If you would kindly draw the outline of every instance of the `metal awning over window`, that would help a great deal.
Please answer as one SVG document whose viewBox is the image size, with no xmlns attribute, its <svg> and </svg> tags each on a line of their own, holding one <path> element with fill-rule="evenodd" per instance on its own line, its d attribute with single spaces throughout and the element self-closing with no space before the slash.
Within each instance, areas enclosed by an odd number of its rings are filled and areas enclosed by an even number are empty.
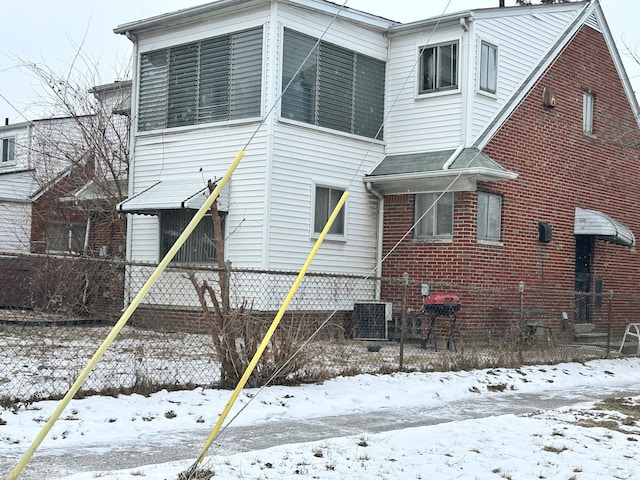
<svg viewBox="0 0 640 480">
<path fill-rule="evenodd" d="M 139 193 L 134 195 L 117 205 L 118 212 L 139 214 L 154 215 L 163 210 L 182 209 L 199 209 L 210 195 L 204 177 L 197 178 L 185 178 L 161 180 Z M 218 211 L 228 211 L 228 186 L 224 187 L 218 199 Z"/>
<path fill-rule="evenodd" d="M 621 245 L 631 247 L 635 245 L 635 238 L 633 233 L 628 227 L 605 214 L 598 211 L 580 208 L 576 208 L 575 215 L 574 235 L 592 235 L 602 240 Z"/>
</svg>

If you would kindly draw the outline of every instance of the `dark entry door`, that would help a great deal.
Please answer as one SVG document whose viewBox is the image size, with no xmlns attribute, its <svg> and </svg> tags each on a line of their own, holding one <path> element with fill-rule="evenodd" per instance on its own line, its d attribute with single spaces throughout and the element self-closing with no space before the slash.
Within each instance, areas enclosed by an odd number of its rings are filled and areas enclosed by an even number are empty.
<svg viewBox="0 0 640 480">
<path fill-rule="evenodd" d="M 575 289 L 576 293 L 575 302 L 574 323 L 589 323 L 589 294 L 590 290 L 592 250 L 594 236 L 576 235 L 576 242 L 575 265 Z"/>
</svg>

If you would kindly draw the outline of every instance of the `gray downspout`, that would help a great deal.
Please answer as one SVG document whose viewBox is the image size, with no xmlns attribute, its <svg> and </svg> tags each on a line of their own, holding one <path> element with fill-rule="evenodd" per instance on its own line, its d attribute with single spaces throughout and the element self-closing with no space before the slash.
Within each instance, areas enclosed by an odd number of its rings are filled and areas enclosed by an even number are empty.
<svg viewBox="0 0 640 480">
<path fill-rule="evenodd" d="M 384 226 L 384 197 L 380 193 L 373 189 L 371 182 L 366 182 L 366 189 L 378 199 L 377 237 L 376 254 L 376 263 L 375 272 L 376 276 L 375 295 L 375 300 L 380 300 L 381 296 L 381 287 L 382 267 L 383 232 Z"/>
</svg>

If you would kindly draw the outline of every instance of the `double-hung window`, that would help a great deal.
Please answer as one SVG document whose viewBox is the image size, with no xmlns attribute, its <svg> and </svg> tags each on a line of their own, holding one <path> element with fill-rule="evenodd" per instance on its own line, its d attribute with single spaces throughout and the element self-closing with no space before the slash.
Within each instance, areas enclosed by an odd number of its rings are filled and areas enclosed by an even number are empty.
<svg viewBox="0 0 640 480">
<path fill-rule="evenodd" d="M 217 260 L 213 221 L 208 213 L 202 219 L 174 257 L 173 262 L 187 264 L 215 264 Z M 195 215 L 196 211 L 189 209 L 163 210 L 159 215 L 160 223 L 160 259 L 164 257 Z M 222 229 L 224 232 L 224 216 L 222 216 Z"/>
<path fill-rule="evenodd" d="M 15 161 L 15 137 L 10 137 L 8 138 L 3 138 L 0 145 L 1 153 L 1 164 L 9 164 Z"/>
<path fill-rule="evenodd" d="M 478 192 L 478 215 L 477 234 L 479 240 L 483 240 L 500 241 L 501 236 L 502 196 L 485 192 Z"/>
<path fill-rule="evenodd" d="M 453 232 L 454 196 L 452 192 L 436 192 L 434 193 L 417 194 L 415 201 L 415 219 L 416 223 L 415 232 L 415 238 L 419 239 L 442 238 L 452 238 Z"/>
<path fill-rule="evenodd" d="M 140 59 L 140 81 L 138 127 L 141 131 L 255 117 L 259 116 L 261 111 L 262 65 L 262 27 L 178 46 L 142 53 Z"/>
<path fill-rule="evenodd" d="M 291 30 L 285 28 L 282 85 L 283 92 L 280 117 L 367 137 L 381 139 L 384 108 L 385 62 L 337 46 Z"/>
<path fill-rule="evenodd" d="M 458 88 L 458 42 L 449 43 L 426 47 L 421 48 L 420 55 L 420 76 L 419 93 L 428 93 Z"/>
<path fill-rule="evenodd" d="M 344 193 L 344 189 L 322 186 L 315 186 L 315 198 L 314 219 L 313 221 L 315 234 L 321 233 L 333 211 Z M 337 236 L 345 236 L 345 206 L 343 206 L 327 234 Z"/>
<path fill-rule="evenodd" d="M 86 223 L 49 222 L 45 228 L 45 247 L 47 252 L 62 253 L 78 253 L 82 251 L 85 242 L 86 232 Z"/>
<path fill-rule="evenodd" d="M 480 48 L 479 90 L 491 93 L 496 93 L 497 87 L 497 47 L 483 41 Z"/>
<path fill-rule="evenodd" d="M 583 133 L 589 135 L 593 135 L 593 124 L 594 102 L 594 97 L 593 93 L 589 92 L 583 92 Z"/>
</svg>

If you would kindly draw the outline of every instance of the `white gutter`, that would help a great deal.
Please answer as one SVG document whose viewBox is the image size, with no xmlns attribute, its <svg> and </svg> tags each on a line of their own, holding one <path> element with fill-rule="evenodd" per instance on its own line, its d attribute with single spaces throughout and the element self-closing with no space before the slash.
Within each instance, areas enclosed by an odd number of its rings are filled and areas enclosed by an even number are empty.
<svg viewBox="0 0 640 480">
<path fill-rule="evenodd" d="M 456 160 L 459 155 L 463 150 L 465 148 L 463 144 L 462 144 L 455 150 L 449 158 L 443 165 L 442 170 L 444 171 L 448 170 L 451 164 Z"/>
<path fill-rule="evenodd" d="M 378 210 L 377 229 L 376 262 L 375 270 L 377 279 L 381 279 L 382 275 L 382 256 L 383 240 L 384 218 L 384 197 L 380 193 L 373 189 L 371 182 L 366 182 L 365 186 L 368 191 L 378 199 Z M 381 280 L 376 280 L 375 300 L 380 300 L 381 296 Z"/>
</svg>

